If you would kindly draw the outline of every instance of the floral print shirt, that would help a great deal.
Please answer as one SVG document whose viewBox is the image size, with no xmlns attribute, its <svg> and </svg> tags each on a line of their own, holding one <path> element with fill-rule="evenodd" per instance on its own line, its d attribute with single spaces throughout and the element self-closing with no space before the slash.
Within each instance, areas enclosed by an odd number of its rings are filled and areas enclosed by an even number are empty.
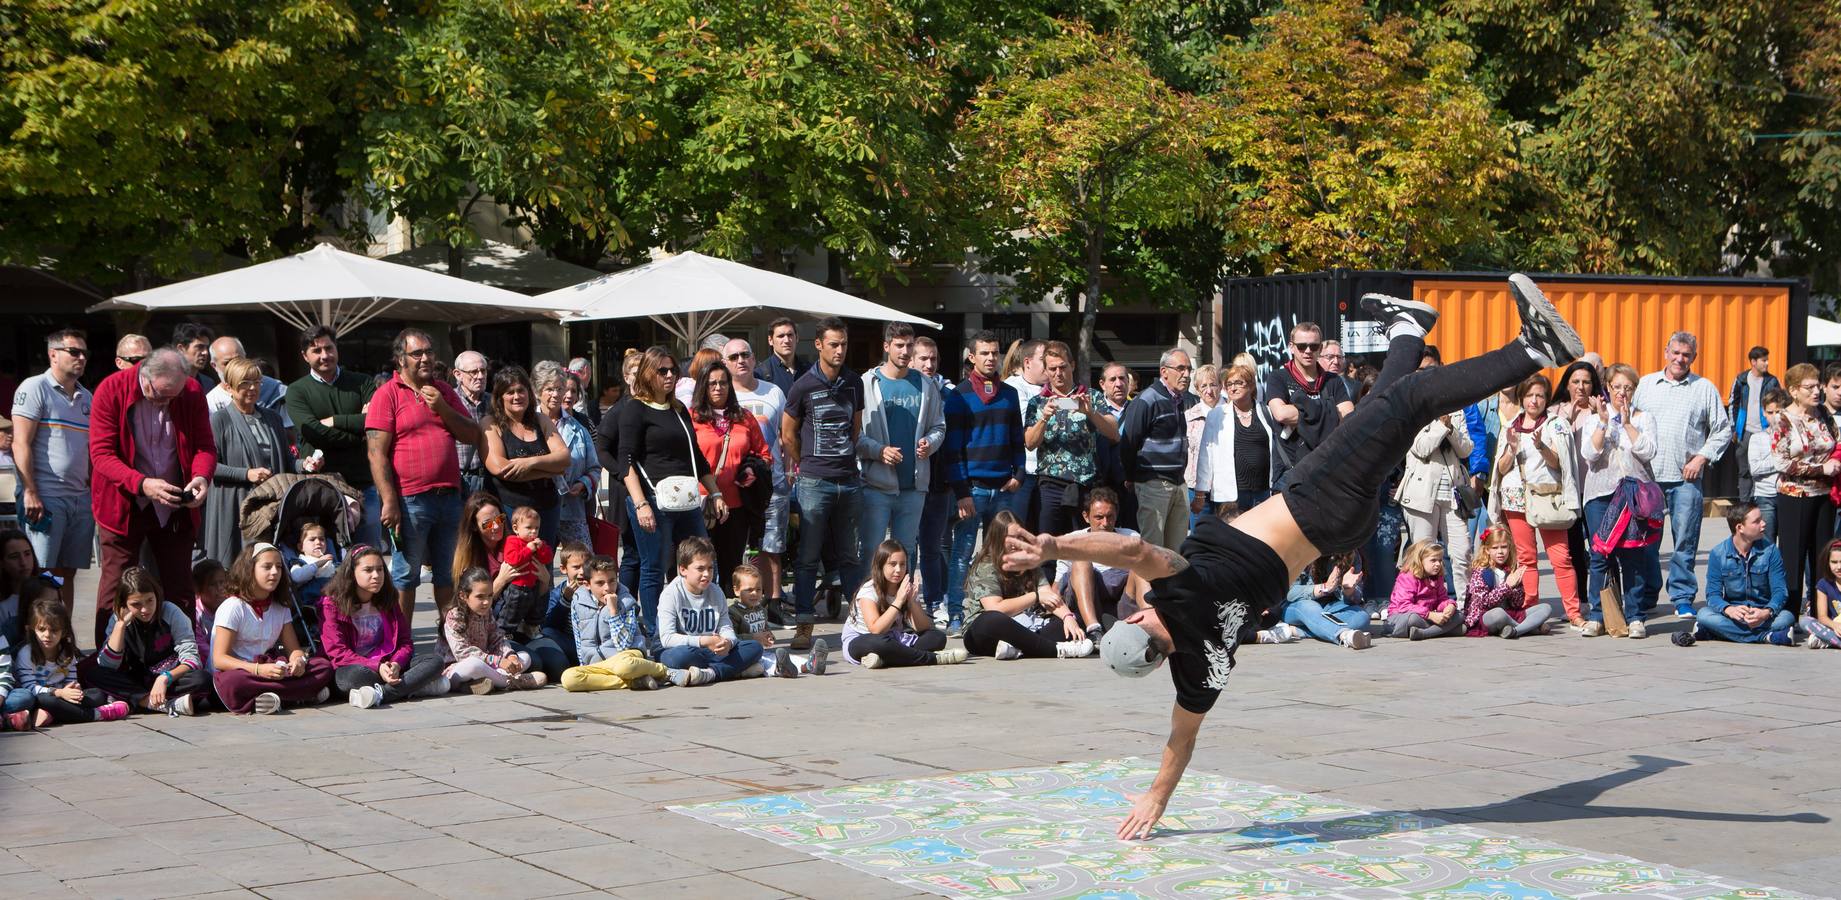
<svg viewBox="0 0 1841 900">
<path fill-rule="evenodd" d="M 1056 409 L 1049 420 L 1041 443 L 1036 450 L 1037 475 L 1084 485 L 1092 482 L 1098 471 L 1096 430 L 1088 415 L 1076 410 Z M 1031 427 L 1040 420 L 1044 406 L 1058 399 L 1045 392 L 1027 402 L 1025 426 Z"/>
</svg>

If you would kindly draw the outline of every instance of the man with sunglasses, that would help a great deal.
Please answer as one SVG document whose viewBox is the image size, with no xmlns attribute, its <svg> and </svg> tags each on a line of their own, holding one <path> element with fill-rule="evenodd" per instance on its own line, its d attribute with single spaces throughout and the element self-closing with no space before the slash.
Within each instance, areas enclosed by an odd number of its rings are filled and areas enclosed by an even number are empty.
<svg viewBox="0 0 1841 900">
<path fill-rule="evenodd" d="M 143 361 L 151 353 L 152 347 L 150 339 L 143 335 L 130 333 L 122 336 L 117 342 L 115 361 L 117 370 L 129 369 Z"/>
<path fill-rule="evenodd" d="M 1180 349 L 1167 350 L 1160 358 L 1159 376 L 1128 404 L 1119 424 L 1119 459 L 1138 499 L 1137 527 L 1145 542 L 1174 550 L 1188 534 L 1189 504 L 1183 476 L 1188 462 L 1185 414 L 1190 396 L 1187 391 L 1193 369 L 1189 355 Z"/>
<path fill-rule="evenodd" d="M 1268 372 L 1266 386 L 1267 407 L 1280 432 L 1276 443 L 1278 452 L 1272 462 L 1272 483 L 1277 486 L 1289 470 L 1325 441 L 1344 416 L 1351 414 L 1355 405 L 1346 379 L 1323 368 L 1318 354 L 1323 350 L 1322 327 L 1313 322 L 1297 322 L 1290 331 L 1291 361 Z"/>
<path fill-rule="evenodd" d="M 1242 626 L 1285 596 L 1292 579 L 1317 558 L 1352 551 L 1365 543 L 1379 516 L 1383 486 L 1425 424 L 1546 368 L 1564 366 L 1584 353 L 1583 342 L 1531 280 L 1517 273 L 1509 281 L 1523 323 L 1520 336 L 1495 351 L 1446 366 L 1418 369 L 1425 338 L 1438 316 L 1430 305 L 1376 295 L 1363 297 L 1363 307 L 1387 324 L 1389 350 L 1381 374 L 1360 408 L 1316 450 L 1298 464 L 1282 491 L 1227 524 L 1214 516 L 1202 519 L 1178 553 L 1139 538 L 1095 531 L 1059 537 L 1035 534 L 1014 525 L 1008 537 L 1004 568 L 1021 572 L 1058 558 L 1121 567 L 1150 582 L 1149 606 L 1119 622 L 1102 639 L 1100 653 L 1115 673 L 1141 678 L 1169 660 L 1177 700 L 1158 775 L 1117 829 L 1119 839 L 1147 838 L 1161 817 L 1194 750 L 1201 723 L 1229 682 Z"/>
<path fill-rule="evenodd" d="M 88 500 L 90 489 L 90 463 L 88 442 L 93 396 L 79 381 L 87 365 L 87 341 L 83 332 L 67 328 L 47 336 L 47 371 L 27 378 L 16 390 L 11 413 L 17 476 L 16 501 L 19 521 L 40 564 L 64 580 L 59 593 L 68 605 L 74 572 L 90 567 L 95 524 Z"/>
</svg>

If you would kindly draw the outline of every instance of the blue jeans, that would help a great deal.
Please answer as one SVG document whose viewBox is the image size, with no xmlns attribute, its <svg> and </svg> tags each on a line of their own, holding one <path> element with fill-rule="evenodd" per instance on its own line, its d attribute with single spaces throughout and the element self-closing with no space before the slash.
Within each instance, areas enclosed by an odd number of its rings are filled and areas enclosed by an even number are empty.
<svg viewBox="0 0 1841 900">
<path fill-rule="evenodd" d="M 30 709 L 35 705 L 34 692 L 28 688 L 14 688 L 5 695 L 3 709 L 0 709 L 0 714 L 10 714 Z"/>
<path fill-rule="evenodd" d="M 1329 643 L 1338 643 L 1338 636 L 1343 629 L 1365 630 L 1372 619 L 1365 607 L 1351 603 L 1338 591 L 1326 606 L 1315 598 L 1313 588 L 1308 585 L 1295 585 L 1289 590 L 1282 618 L 1284 622 L 1303 629 L 1316 639 Z"/>
<path fill-rule="evenodd" d="M 1776 495 L 1754 497 L 1753 502 L 1759 509 L 1764 519 L 1766 527 L 1766 538 L 1775 544 L 1777 539 Z"/>
<path fill-rule="evenodd" d="M 365 486 L 362 492 L 362 516 L 352 538 L 355 542 L 381 548 L 383 542 L 381 524 L 381 499 L 375 485 Z"/>
<path fill-rule="evenodd" d="M 652 506 L 655 517 L 655 530 L 647 531 L 639 526 L 635 506 L 630 495 L 627 499 L 627 522 L 634 535 L 639 568 L 638 591 L 645 633 L 656 641 L 658 600 L 667 581 L 667 571 L 675 571 L 675 556 L 678 543 L 689 536 L 707 536 L 702 510 L 694 509 L 678 512 L 667 512 Z M 645 495 L 650 503 L 654 498 L 649 489 Z"/>
<path fill-rule="evenodd" d="M 996 489 L 975 484 L 971 488 L 971 496 L 974 506 L 974 515 L 957 521 L 952 528 L 952 552 L 948 568 L 946 600 L 950 619 L 962 620 L 965 589 L 964 583 L 975 553 L 978 534 L 981 528 L 988 525 L 998 512 L 1008 509 L 1014 510 L 1016 494 L 1007 494 Z"/>
<path fill-rule="evenodd" d="M 659 662 L 670 669 L 706 668 L 715 672 L 717 681 L 733 680 L 741 673 L 760 661 L 764 651 L 760 643 L 751 640 L 736 640 L 732 648 L 726 655 L 720 656 L 705 647 L 677 646 L 664 649 L 659 656 Z"/>
<path fill-rule="evenodd" d="M 1009 507 L 1019 523 L 1027 524 L 1036 521 L 1031 501 L 1036 497 L 1038 476 L 1034 474 L 1020 474 L 1017 476 L 1019 483 L 1018 490 L 1009 496 Z"/>
<path fill-rule="evenodd" d="M 629 517 L 621 531 L 621 553 L 619 561 L 619 582 L 629 595 L 637 597 L 641 569 L 635 533 L 640 529 Z M 626 508 L 632 509 L 629 501 Z"/>
<path fill-rule="evenodd" d="M 865 487 L 862 491 L 862 506 L 860 526 L 860 564 L 866 569 L 879 545 L 886 535 L 903 545 L 911 572 L 916 570 L 916 552 L 922 516 L 928 494 L 915 490 L 904 490 L 893 494 Z M 846 585 L 847 596 L 854 597 L 857 585 Z"/>
<path fill-rule="evenodd" d="M 1667 581 L 1667 589 L 1670 600 L 1678 608 L 1691 607 L 1699 589 L 1695 571 L 1702 518 L 1703 494 L 1699 482 L 1684 481 L 1660 484 L 1665 494 L 1670 527 L 1675 539 Z"/>
<path fill-rule="evenodd" d="M 1723 614 L 1703 606 L 1696 611 L 1695 618 L 1701 638 L 1714 638 L 1733 642 L 1756 643 L 1764 642 L 1771 632 L 1789 628 L 1795 623 L 1795 617 L 1789 610 L 1780 610 L 1763 626 L 1756 628 L 1748 628 Z"/>
<path fill-rule="evenodd" d="M 950 490 L 929 491 L 924 500 L 918 539 L 918 567 L 922 580 L 923 595 L 929 614 L 937 609 L 946 596 L 948 529 L 955 499 Z"/>
<path fill-rule="evenodd" d="M 463 500 L 458 491 L 430 491 L 401 498 L 402 519 L 398 532 L 402 540 L 392 557 L 391 572 L 394 585 L 400 591 L 412 592 L 420 585 L 420 569 L 425 564 L 431 567 L 433 584 L 438 588 L 451 587 L 453 579 L 451 569 L 460 527 Z"/>
<path fill-rule="evenodd" d="M 1627 622 L 1644 621 L 1660 584 L 1659 549 L 1657 545 L 1617 549 L 1608 555 L 1592 550 L 1590 556 L 1584 617 L 1590 621 L 1603 621 L 1602 593 L 1614 570 L 1622 590 L 1623 614 Z M 1607 496 L 1586 501 L 1584 512 L 1589 545 L 1610 505 L 1611 498 Z"/>
<path fill-rule="evenodd" d="M 1404 513 L 1397 504 L 1384 500 L 1380 506 L 1376 529 L 1363 550 L 1364 579 L 1364 598 L 1371 601 L 1378 599 L 1384 603 L 1389 599 L 1398 574 L 1397 563 L 1402 531 L 1405 525 Z"/>
<path fill-rule="evenodd" d="M 799 552 L 795 570 L 795 623 L 803 625 L 814 623 L 814 599 L 825 545 L 829 543 L 835 555 L 835 564 L 845 587 L 852 588 L 861 581 L 858 546 L 859 530 L 863 514 L 863 490 L 859 480 L 838 481 L 798 476 L 795 487 L 800 510 Z"/>
</svg>

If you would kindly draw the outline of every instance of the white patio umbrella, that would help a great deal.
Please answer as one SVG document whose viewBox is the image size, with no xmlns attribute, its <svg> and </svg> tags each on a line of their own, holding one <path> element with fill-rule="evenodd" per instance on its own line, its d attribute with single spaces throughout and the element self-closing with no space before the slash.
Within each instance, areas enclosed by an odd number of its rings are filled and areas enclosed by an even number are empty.
<svg viewBox="0 0 1841 900">
<path fill-rule="evenodd" d="M 315 324 L 329 325 L 341 336 L 385 312 L 410 321 L 435 321 L 464 324 L 561 316 L 562 310 L 515 292 L 343 251 L 324 243 L 309 251 L 272 261 L 119 296 L 90 308 L 91 312 L 126 309 L 247 311 L 265 309 L 303 330 Z"/>
<path fill-rule="evenodd" d="M 941 324 L 798 278 L 694 252 L 686 252 L 537 296 L 537 300 L 551 306 L 574 311 L 565 322 L 649 317 L 693 349 L 702 339 L 750 311 L 766 310 L 817 317 L 834 316 L 918 324 L 940 329 Z"/>
<path fill-rule="evenodd" d="M 1841 324 L 1833 321 L 1815 316 L 1808 316 L 1807 321 L 1807 337 L 1806 344 L 1812 347 L 1841 345 Z"/>
</svg>

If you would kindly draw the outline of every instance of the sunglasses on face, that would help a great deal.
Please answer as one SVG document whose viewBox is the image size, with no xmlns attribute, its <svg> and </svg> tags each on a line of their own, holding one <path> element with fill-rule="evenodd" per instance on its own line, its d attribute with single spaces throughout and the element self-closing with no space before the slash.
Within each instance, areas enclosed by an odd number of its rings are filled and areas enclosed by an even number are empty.
<svg viewBox="0 0 1841 900">
<path fill-rule="evenodd" d="M 75 358 L 83 358 L 87 356 L 87 350 L 82 348 L 60 347 L 53 348 L 66 353 Z"/>
<path fill-rule="evenodd" d="M 664 377 L 674 376 L 678 373 L 675 367 L 660 367 L 655 370 L 659 376 Z"/>
<path fill-rule="evenodd" d="M 117 359 L 131 366 L 136 365 L 143 361 L 147 357 L 144 355 L 137 355 L 133 356 L 118 356 Z"/>
<path fill-rule="evenodd" d="M 744 359 L 750 359 L 754 357 L 751 351 L 740 351 L 740 352 L 729 354 L 726 357 L 728 361 L 738 361 Z"/>
<path fill-rule="evenodd" d="M 1322 342 L 1294 342 L 1293 346 L 1299 350 L 1305 352 L 1316 352 L 1322 347 Z"/>
</svg>

